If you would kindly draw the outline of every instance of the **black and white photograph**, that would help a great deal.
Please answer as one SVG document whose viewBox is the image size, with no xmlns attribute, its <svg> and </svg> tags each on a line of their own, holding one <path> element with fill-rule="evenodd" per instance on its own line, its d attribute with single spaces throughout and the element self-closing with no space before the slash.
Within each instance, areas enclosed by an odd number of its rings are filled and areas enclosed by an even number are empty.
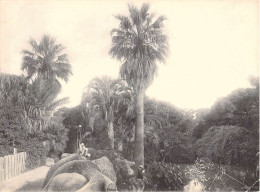
<svg viewBox="0 0 260 192">
<path fill-rule="evenodd" d="M 8 0 L 0 0 L 0 192 L 68 192 L 111 191 L 126 192 L 131 191 L 138 192 L 149 191 L 214 192 L 259 191 L 259 19 L 259 0 L 253 0 Z"/>
</svg>

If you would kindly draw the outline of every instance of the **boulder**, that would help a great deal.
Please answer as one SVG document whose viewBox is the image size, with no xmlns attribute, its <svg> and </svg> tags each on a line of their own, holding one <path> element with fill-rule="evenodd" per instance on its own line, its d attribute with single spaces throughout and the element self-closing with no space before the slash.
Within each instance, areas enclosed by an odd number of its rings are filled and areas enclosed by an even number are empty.
<svg viewBox="0 0 260 192">
<path fill-rule="evenodd" d="M 87 148 L 87 151 L 90 155 L 90 160 L 93 160 L 98 159 L 104 156 L 106 156 L 111 162 L 116 158 L 119 156 L 112 150 L 97 150 L 93 148 Z"/>
<path fill-rule="evenodd" d="M 53 166 L 51 168 L 47 174 L 44 183 L 43 187 L 43 191 L 51 191 L 54 189 L 60 191 L 79 191 L 77 192 L 84 191 L 101 191 L 116 190 L 116 184 L 107 176 L 103 173 L 105 173 L 111 177 L 113 177 L 107 173 L 112 170 L 106 170 L 106 166 L 101 166 L 102 161 L 108 165 L 112 163 L 105 157 L 100 160 L 97 160 L 93 162 L 79 155 L 72 155 L 66 158 L 65 158 L 58 162 Z M 72 177 L 74 172 L 77 176 L 77 180 L 73 180 L 73 186 L 66 186 L 64 183 Z M 82 179 L 82 175 L 86 180 Z M 98 166 L 99 165 L 102 169 L 102 171 Z"/>
<path fill-rule="evenodd" d="M 102 174 L 103 174 L 109 178 L 110 178 L 115 184 L 117 180 L 115 171 L 113 165 L 109 160 L 108 158 L 104 156 L 105 157 L 103 157 L 99 159 L 93 160 L 92 162 L 98 166 Z"/>
<path fill-rule="evenodd" d="M 68 162 L 75 160 L 83 160 L 87 159 L 83 157 L 76 154 L 74 154 L 70 156 L 63 159 L 62 159 L 53 165 L 52 165 L 47 174 L 43 183 L 43 184 L 42 188 L 46 187 L 45 186 L 51 178 L 55 171 L 60 167 Z"/>
<path fill-rule="evenodd" d="M 61 159 L 63 159 L 72 155 L 74 154 L 67 153 L 63 153 L 61 156 Z"/>
<path fill-rule="evenodd" d="M 134 175 L 134 170 L 131 168 L 134 164 L 135 166 L 135 163 L 127 160 L 125 159 L 120 158 L 116 158 L 113 163 L 116 171 L 117 178 L 124 179 L 128 179 Z"/>
<path fill-rule="evenodd" d="M 135 163 L 122 158 L 117 154 L 113 151 L 109 150 L 98 150 L 91 148 L 87 148 L 88 152 L 90 155 L 90 159 L 93 160 L 98 159 L 105 156 L 106 157 L 112 162 L 114 169 L 116 173 L 116 177 L 122 179 L 128 179 L 134 175 L 134 170 L 131 168 Z"/>
<path fill-rule="evenodd" d="M 49 187 L 49 191 L 75 191 L 83 187 L 87 180 L 84 176 L 77 173 L 62 173 L 53 178 L 53 179 Z"/>
<path fill-rule="evenodd" d="M 55 164 L 55 162 L 53 158 L 51 158 L 47 157 L 46 160 L 46 166 L 49 166 L 50 167 Z"/>
</svg>

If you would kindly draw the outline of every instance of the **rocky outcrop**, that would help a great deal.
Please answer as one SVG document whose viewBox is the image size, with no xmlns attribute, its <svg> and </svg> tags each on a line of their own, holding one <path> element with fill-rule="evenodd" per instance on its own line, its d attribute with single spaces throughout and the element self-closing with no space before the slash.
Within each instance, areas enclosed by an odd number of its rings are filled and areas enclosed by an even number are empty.
<svg viewBox="0 0 260 192">
<path fill-rule="evenodd" d="M 118 178 L 122 179 L 126 179 L 129 178 L 134 175 L 134 171 L 131 167 L 136 163 L 117 157 L 119 158 L 117 158 L 113 161 L 115 166 L 116 173 Z"/>
<path fill-rule="evenodd" d="M 81 188 L 87 183 L 87 179 L 82 175 L 77 173 L 62 173 L 53 178 L 53 179 L 49 186 L 49 191 L 75 191 Z"/>
<path fill-rule="evenodd" d="M 52 165 L 47 174 L 43 183 L 43 187 L 41 188 L 45 188 L 44 187 L 48 182 L 51 178 L 54 173 L 58 168 L 67 163 L 74 160 L 86 160 L 86 158 L 78 155 L 76 154 L 72 154 L 74 155 L 70 155 L 69 157 L 62 159 L 53 165 Z"/>
<path fill-rule="evenodd" d="M 95 161 L 103 157 L 107 157 L 112 164 L 116 175 L 117 180 L 120 179 L 120 180 L 123 179 L 123 180 L 128 179 L 134 175 L 134 172 L 132 168 L 131 168 L 135 163 L 122 158 L 116 153 L 114 151 L 108 150 L 98 150 L 91 148 L 86 148 L 84 149 L 85 153 L 83 154 L 89 154 L 88 159 Z M 62 155 L 62 159 L 64 157 L 68 157 L 76 154 L 69 154 L 65 153 Z M 112 180 L 115 181 L 114 177 L 112 177 Z"/>
<path fill-rule="evenodd" d="M 116 190 L 116 184 L 111 180 L 115 180 L 114 179 L 113 175 L 108 173 L 113 172 L 113 170 L 110 161 L 105 157 L 100 159 L 93 162 L 79 155 L 75 154 L 65 158 L 55 164 L 50 169 L 46 176 L 43 186 L 43 191 L 76 191 L 80 192 L 81 191 L 105 191 Z M 109 166 L 100 166 L 101 163 L 108 165 Z M 65 181 L 71 181 L 71 185 L 68 184 L 70 183 Z M 71 178 L 75 178 L 72 181 Z M 99 165 L 101 168 L 100 170 Z"/>
<path fill-rule="evenodd" d="M 127 179 L 128 178 L 132 177 L 134 174 L 134 172 L 132 168 L 131 168 L 135 163 L 122 158 L 117 154 L 113 151 L 109 150 L 96 150 L 92 148 L 88 148 L 88 152 L 90 155 L 90 159 L 92 160 L 100 158 L 106 156 L 112 163 L 116 173 L 117 178 Z"/>
<path fill-rule="evenodd" d="M 103 156 L 103 157 L 92 161 L 93 163 L 99 167 L 101 173 L 108 177 L 109 178 L 115 183 L 116 183 L 117 179 L 115 171 L 113 165 L 109 160 L 107 157 Z"/>
</svg>

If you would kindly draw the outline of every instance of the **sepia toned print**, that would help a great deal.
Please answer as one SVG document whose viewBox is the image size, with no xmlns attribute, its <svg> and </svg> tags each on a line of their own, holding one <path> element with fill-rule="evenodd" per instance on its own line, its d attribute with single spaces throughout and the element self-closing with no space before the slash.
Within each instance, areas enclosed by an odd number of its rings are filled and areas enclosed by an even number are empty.
<svg viewBox="0 0 260 192">
<path fill-rule="evenodd" d="M 150 0 L 146 1 L 92 0 L 33 0 L 0 0 L 0 171 L 0 191 L 246 191 L 259 191 L 259 32 L 259 1 L 233 0 L 220 1 L 214 0 L 166 1 Z"/>
</svg>

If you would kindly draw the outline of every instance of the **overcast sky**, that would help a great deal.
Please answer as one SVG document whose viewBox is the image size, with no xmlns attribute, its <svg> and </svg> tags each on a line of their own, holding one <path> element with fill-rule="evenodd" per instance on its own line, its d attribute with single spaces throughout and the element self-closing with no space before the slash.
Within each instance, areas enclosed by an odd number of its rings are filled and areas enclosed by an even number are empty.
<svg viewBox="0 0 260 192">
<path fill-rule="evenodd" d="M 259 44 L 258 0 L 252 0 L 178 0 L 158 1 L 145 1 L 150 3 L 150 11 L 160 15 L 165 15 L 168 19 L 165 24 L 169 38 L 170 52 L 166 65 L 160 65 L 158 76 L 146 92 L 148 96 L 167 101 L 180 108 L 202 108 L 209 107 L 215 102 L 217 98 L 225 96 L 237 88 L 249 86 L 248 79 L 250 75 L 258 76 Z M 67 84 L 63 83 L 63 90 L 61 97 L 70 96 L 71 103 L 67 106 L 74 106 L 79 104 L 83 89 L 91 79 L 98 76 L 107 75 L 114 77 L 118 76 L 120 65 L 118 61 L 112 59 L 108 54 L 111 43 L 110 31 L 119 25 L 114 15 L 121 14 L 128 15 L 127 4 L 131 2 L 139 7 L 142 5 L 141 1 L 114 1 L 110 0 L 104 1 L 95 0 L 91 1 L 61 1 L 21 0 L 17 1 L 11 0 L 6 1 L 0 0 L 0 71 L 6 73 L 21 74 L 20 70 L 22 58 L 21 50 L 28 47 L 28 40 L 32 38 L 39 40 L 43 34 L 49 34 L 66 47 L 66 52 L 69 56 L 73 71 L 73 75 Z"/>
</svg>

